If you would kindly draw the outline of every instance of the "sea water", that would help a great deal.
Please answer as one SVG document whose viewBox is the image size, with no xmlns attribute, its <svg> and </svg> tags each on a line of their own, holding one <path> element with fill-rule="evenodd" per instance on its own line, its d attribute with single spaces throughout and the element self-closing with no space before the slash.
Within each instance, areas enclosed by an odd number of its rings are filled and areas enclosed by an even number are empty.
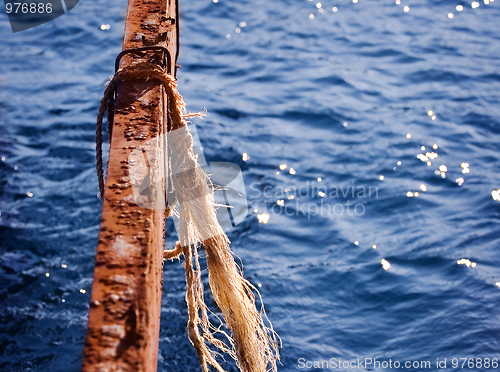
<svg viewBox="0 0 500 372">
<path fill-rule="evenodd" d="M 500 203 L 497 191 L 500 187 L 500 1 L 422 0 L 247 1 L 181 0 L 179 89 L 191 111 L 208 110 L 205 120 L 193 119 L 207 162 L 231 162 L 241 167 L 248 204 L 248 216 L 228 233 L 234 251 L 244 263 L 244 276 L 260 289 L 269 318 L 282 340 L 280 371 L 446 370 L 493 371 L 494 359 L 499 358 L 500 312 Z M 0 371 L 80 371 L 101 209 L 94 166 L 94 124 L 104 85 L 114 71 L 114 58 L 121 51 L 126 2 L 114 0 L 95 2 L 82 0 L 71 12 L 47 24 L 14 35 L 2 10 L 0 21 Z M 197 357 L 187 338 L 184 270 L 177 261 L 165 264 L 158 371 L 200 371 Z M 174 246 L 176 238 L 174 223 L 167 221 L 167 249 Z M 235 363 L 227 362 L 227 371 L 236 371 Z"/>
</svg>

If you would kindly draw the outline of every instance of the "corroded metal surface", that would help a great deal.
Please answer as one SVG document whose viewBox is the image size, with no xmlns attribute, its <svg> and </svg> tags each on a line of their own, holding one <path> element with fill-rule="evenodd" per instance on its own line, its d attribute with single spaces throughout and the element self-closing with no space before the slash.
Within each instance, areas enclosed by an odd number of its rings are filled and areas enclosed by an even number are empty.
<svg viewBox="0 0 500 372">
<path fill-rule="evenodd" d="M 82 372 L 119 372 L 156 372 L 157 360 L 162 283 L 165 216 L 165 209 L 143 209 L 135 203 L 130 180 L 128 159 L 131 152 L 146 141 L 159 141 L 156 147 L 157 159 L 163 159 L 161 134 L 165 131 L 163 89 L 156 81 L 125 81 L 118 86 L 115 105 L 115 113 L 103 205 L 89 315 L 84 351 Z M 172 57 L 171 69 L 175 72 L 175 64 L 177 33 L 175 25 L 176 10 L 174 1 L 156 0 L 129 0 L 123 49 L 127 49 L 151 45 L 160 45 L 168 48 Z M 142 57 L 127 55 L 122 58 L 121 66 L 137 61 L 149 61 L 162 60 L 159 52 L 149 52 Z M 161 180 L 161 186 L 165 183 L 162 166 L 150 170 L 151 175 Z"/>
</svg>

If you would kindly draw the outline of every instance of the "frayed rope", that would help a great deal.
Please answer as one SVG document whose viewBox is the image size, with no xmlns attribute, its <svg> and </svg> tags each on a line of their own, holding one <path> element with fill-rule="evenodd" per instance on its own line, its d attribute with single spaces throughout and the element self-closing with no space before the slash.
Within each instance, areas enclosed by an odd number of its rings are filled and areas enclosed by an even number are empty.
<svg viewBox="0 0 500 372">
<path fill-rule="evenodd" d="M 104 183 L 102 153 L 102 122 L 106 111 L 108 111 L 108 132 L 111 137 L 113 119 L 114 95 L 117 83 L 124 80 L 141 79 L 145 80 L 156 79 L 163 84 L 169 104 L 168 114 L 172 124 L 172 130 L 169 134 L 168 152 L 169 168 L 178 203 L 176 212 L 179 217 L 179 241 L 174 249 L 164 251 L 164 259 L 173 259 L 183 255 L 187 286 L 186 301 L 188 308 L 188 336 L 198 355 L 203 372 L 209 372 L 208 365 L 212 366 L 219 372 L 225 371 L 216 360 L 217 353 L 210 349 L 207 343 L 214 345 L 219 351 L 227 353 L 234 358 L 241 372 L 265 372 L 269 370 L 276 372 L 279 359 L 280 340 L 269 321 L 269 328 L 264 323 L 263 316 L 267 319 L 259 292 L 249 281 L 245 279 L 235 261 L 229 245 L 229 240 L 217 220 L 216 215 L 216 206 L 213 195 L 214 188 L 209 177 L 201 168 L 193 151 L 193 140 L 185 119 L 187 117 L 204 115 L 186 113 L 184 101 L 176 88 L 177 82 L 158 65 L 144 62 L 132 64 L 117 71 L 107 84 L 100 106 L 96 126 L 96 162 L 101 198 L 104 194 Z M 222 330 L 222 321 L 218 328 L 213 326 L 209 319 L 209 312 L 214 315 L 205 304 L 198 251 L 200 245 L 206 249 L 209 275 L 209 284 L 214 298 L 222 313 L 231 336 Z M 254 293 L 257 293 L 261 301 L 261 310 L 257 311 Z M 214 336 L 217 334 L 224 335 L 229 345 Z"/>
</svg>

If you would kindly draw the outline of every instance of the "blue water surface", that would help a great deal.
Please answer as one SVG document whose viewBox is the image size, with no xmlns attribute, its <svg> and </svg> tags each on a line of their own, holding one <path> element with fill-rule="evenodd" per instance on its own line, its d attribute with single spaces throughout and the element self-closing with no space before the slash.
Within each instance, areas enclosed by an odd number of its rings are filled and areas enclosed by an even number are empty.
<svg viewBox="0 0 500 372">
<path fill-rule="evenodd" d="M 250 210 L 246 220 L 228 233 L 235 253 L 244 261 L 245 276 L 260 288 L 269 318 L 282 340 L 280 371 L 317 371 L 312 361 L 328 361 L 323 370 L 335 369 L 331 362 L 356 361 L 336 371 L 396 370 L 385 365 L 358 365 L 356 360 L 431 362 L 430 368 L 416 367 L 409 370 L 487 371 L 485 358 L 500 360 L 500 202 L 492 191 L 500 189 L 500 2 L 488 0 L 475 3 L 458 0 L 361 0 L 357 1 L 255 0 L 180 0 L 181 20 L 179 87 L 191 111 L 209 110 L 206 120 L 194 120 L 208 161 L 234 162 L 242 168 Z M 126 1 L 81 1 L 70 13 L 44 25 L 13 35 L 3 9 L 0 16 L 0 371 L 38 371 L 67 372 L 80 370 L 101 208 L 94 165 L 94 124 L 105 81 L 113 74 L 114 58 L 121 51 Z M 158 371 L 200 371 L 198 359 L 186 336 L 185 274 L 179 262 L 165 264 Z M 457 369 L 452 358 L 482 358 L 482 363 Z M 167 247 L 171 249 L 177 237 L 172 221 L 167 222 Z M 435 362 L 446 359 L 446 368 L 439 369 Z M 227 362 L 227 371 L 238 371 L 233 363 Z"/>
</svg>

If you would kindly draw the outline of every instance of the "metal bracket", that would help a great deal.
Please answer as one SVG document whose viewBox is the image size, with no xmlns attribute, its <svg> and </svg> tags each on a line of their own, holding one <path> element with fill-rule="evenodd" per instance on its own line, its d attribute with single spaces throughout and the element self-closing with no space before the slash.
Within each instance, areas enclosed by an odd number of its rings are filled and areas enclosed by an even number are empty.
<svg viewBox="0 0 500 372">
<path fill-rule="evenodd" d="M 124 55 L 129 54 L 134 54 L 142 56 L 148 51 L 158 51 L 163 52 L 163 59 L 162 57 L 163 64 L 162 68 L 166 69 L 168 74 L 171 74 L 171 56 L 167 48 L 162 46 L 144 46 L 146 47 L 141 47 L 123 50 L 117 57 L 115 61 L 115 73 L 118 71 L 120 64 L 121 59 Z"/>
</svg>

